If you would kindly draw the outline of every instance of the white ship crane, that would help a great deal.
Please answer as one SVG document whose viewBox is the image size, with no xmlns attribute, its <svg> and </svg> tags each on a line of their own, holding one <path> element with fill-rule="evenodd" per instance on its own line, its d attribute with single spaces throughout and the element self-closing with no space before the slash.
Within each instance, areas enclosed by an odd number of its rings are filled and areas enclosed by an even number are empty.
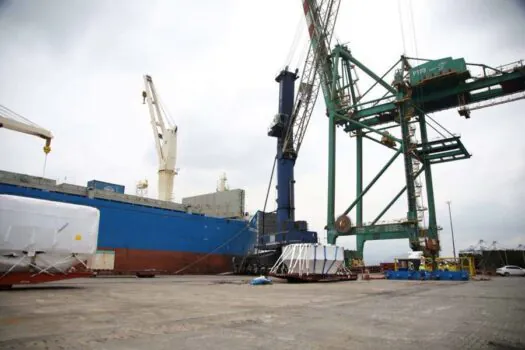
<svg viewBox="0 0 525 350">
<path fill-rule="evenodd" d="M 172 201 L 173 197 L 173 190 L 174 178 L 177 173 L 175 166 L 176 162 L 177 134 L 177 126 L 170 120 L 161 103 L 150 75 L 144 75 L 145 90 L 142 95 L 143 99 L 143 103 L 147 103 L 149 110 L 154 137 L 158 158 L 159 165 L 158 176 L 158 200 Z"/>
<path fill-rule="evenodd" d="M 42 138 L 46 141 L 45 145 L 43 149 L 45 154 L 47 154 L 51 151 L 50 144 L 53 137 L 52 133 L 48 130 L 43 128 L 26 118 L 22 116 L 2 105 L 0 105 L 0 128 L 4 128 L 15 131 L 35 136 Z"/>
<path fill-rule="evenodd" d="M 48 130 L 43 128 L 35 123 L 4 106 L 0 104 L 0 128 L 4 128 L 15 131 L 39 137 L 45 140 L 45 144 L 43 148 L 46 158 L 44 165 L 44 176 L 45 174 L 45 166 L 48 154 L 51 150 L 51 141 L 53 137 L 52 133 Z"/>
</svg>

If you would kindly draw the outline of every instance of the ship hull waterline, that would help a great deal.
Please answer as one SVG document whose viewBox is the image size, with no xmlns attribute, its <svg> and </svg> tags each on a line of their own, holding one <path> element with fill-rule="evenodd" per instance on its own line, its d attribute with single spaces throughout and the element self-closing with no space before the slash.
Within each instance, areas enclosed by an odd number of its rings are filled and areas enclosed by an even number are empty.
<svg viewBox="0 0 525 350">
<path fill-rule="evenodd" d="M 100 251 L 112 251 L 115 255 L 115 261 L 113 269 L 100 269 L 96 271 L 97 275 L 161 275 L 212 274 L 228 273 L 232 271 L 232 260 L 237 256 L 233 255 L 210 254 L 168 251 L 146 250 L 120 248 L 100 247 Z"/>
</svg>

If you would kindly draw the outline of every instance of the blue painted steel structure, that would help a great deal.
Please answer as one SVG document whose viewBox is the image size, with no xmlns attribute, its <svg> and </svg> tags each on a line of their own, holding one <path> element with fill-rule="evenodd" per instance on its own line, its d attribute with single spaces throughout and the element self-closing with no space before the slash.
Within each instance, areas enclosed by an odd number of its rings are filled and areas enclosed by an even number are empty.
<svg viewBox="0 0 525 350">
<path fill-rule="evenodd" d="M 0 193 L 9 194 L 62 202 L 93 206 L 99 209 L 101 213 L 98 246 L 105 249 L 122 248 L 133 250 L 160 251 L 168 251 L 184 253 L 210 253 L 228 256 L 244 256 L 255 242 L 256 236 L 255 228 L 249 226 L 247 221 L 209 217 L 198 214 L 192 214 L 181 211 L 171 210 L 121 202 L 113 200 L 108 200 L 39 189 L 0 183 Z"/>
<path fill-rule="evenodd" d="M 283 147 L 285 132 L 289 127 L 294 105 L 294 89 L 295 81 L 298 77 L 297 74 L 284 70 L 275 79 L 279 84 L 279 100 L 278 115 L 282 125 L 282 130 L 277 137 L 277 221 L 279 230 L 287 230 L 292 229 L 295 215 L 294 209 L 294 167 L 296 158 L 296 154 L 289 152 L 283 152 Z"/>
<path fill-rule="evenodd" d="M 466 271 L 443 271 L 441 270 L 429 272 L 427 271 L 423 272 L 417 271 L 402 270 L 396 271 L 390 270 L 384 273 L 387 279 L 404 280 L 425 280 L 458 281 L 466 281 L 470 279 L 469 273 Z"/>
<path fill-rule="evenodd" d="M 291 72 L 286 69 L 279 73 L 275 80 L 279 83 L 279 101 L 278 112 L 268 132 L 269 136 L 277 138 L 277 152 L 276 156 L 277 170 L 277 232 L 273 232 L 269 237 L 263 237 L 262 241 L 266 246 L 271 245 L 283 245 L 292 242 L 317 243 L 317 233 L 307 230 L 306 222 L 296 222 L 295 217 L 294 194 L 294 167 L 297 156 L 296 151 L 284 151 L 293 148 L 285 147 L 284 143 L 288 131 L 290 131 L 293 115 L 295 88 L 295 80 L 298 78 L 297 71 Z M 293 143 L 293 139 L 294 135 L 289 135 L 287 142 Z"/>
<path fill-rule="evenodd" d="M 275 117 L 268 131 L 268 136 L 277 138 L 276 164 L 277 168 L 277 211 L 270 214 L 259 210 L 253 218 L 256 222 L 257 242 L 256 249 L 240 261 L 234 261 L 234 272 L 244 274 L 266 274 L 277 261 L 281 255 L 283 246 L 295 243 L 318 243 L 317 232 L 308 231 L 306 221 L 295 221 L 294 190 L 294 169 L 297 153 L 293 147 L 284 147 L 289 145 L 293 145 L 294 135 L 292 135 L 295 81 L 298 77 L 297 70 L 293 73 L 286 68 L 275 79 L 279 84 L 279 100 L 278 113 Z"/>
<path fill-rule="evenodd" d="M 263 249 L 272 249 L 276 247 L 288 244 L 297 243 L 317 243 L 317 233 L 312 231 L 301 231 L 297 229 L 292 228 L 292 229 L 278 233 L 274 234 L 267 234 L 262 236 L 259 243 L 263 246 L 260 247 Z"/>
</svg>

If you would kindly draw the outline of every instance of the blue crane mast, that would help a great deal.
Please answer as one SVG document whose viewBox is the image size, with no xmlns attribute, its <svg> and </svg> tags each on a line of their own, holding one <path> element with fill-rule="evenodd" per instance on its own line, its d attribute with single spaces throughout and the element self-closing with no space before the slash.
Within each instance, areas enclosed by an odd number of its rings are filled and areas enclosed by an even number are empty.
<svg viewBox="0 0 525 350">
<path fill-rule="evenodd" d="M 281 71 L 275 80 L 279 83 L 279 100 L 278 113 L 268 131 L 268 136 L 277 138 L 276 162 L 277 168 L 277 232 L 288 231 L 293 231 L 295 227 L 294 198 L 294 168 L 297 157 L 297 153 L 287 150 L 284 146 L 285 141 L 290 143 L 290 140 L 284 140 L 291 122 L 294 103 L 295 80 L 298 78 L 297 71 L 291 73 L 287 68 Z"/>
</svg>

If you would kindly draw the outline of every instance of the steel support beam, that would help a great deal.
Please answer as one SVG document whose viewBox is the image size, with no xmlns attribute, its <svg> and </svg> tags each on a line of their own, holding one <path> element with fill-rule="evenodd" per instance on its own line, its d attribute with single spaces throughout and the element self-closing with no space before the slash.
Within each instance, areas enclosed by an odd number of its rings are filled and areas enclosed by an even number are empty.
<svg viewBox="0 0 525 350">
<path fill-rule="evenodd" d="M 391 158 L 386 164 L 372 180 L 369 184 L 357 197 L 352 203 L 343 213 L 343 215 L 347 215 L 353 208 L 358 202 L 362 200 L 362 198 L 370 189 L 384 173 L 390 166 L 392 164 L 402 151 L 402 146 Z"/>
<path fill-rule="evenodd" d="M 432 172 L 430 160 L 425 157 L 423 157 L 422 163 L 425 170 L 425 182 L 426 194 L 428 206 L 428 214 L 429 218 L 428 233 L 429 238 L 436 239 L 438 238 L 436 213 L 433 187 Z M 419 124 L 420 128 L 421 140 L 423 152 L 427 151 L 428 140 L 426 119 L 425 114 L 419 114 Z"/>
<path fill-rule="evenodd" d="M 371 225 L 375 225 L 381 218 L 401 196 L 406 190 L 406 184 L 391 201 L 372 222 Z M 419 176 L 424 169 L 424 167 L 422 167 L 415 176 L 415 177 Z"/>
<path fill-rule="evenodd" d="M 406 111 L 406 105 L 401 103 L 399 110 L 399 115 L 401 127 L 401 131 L 403 140 L 403 154 L 405 169 L 405 176 L 407 187 L 407 201 L 408 205 L 407 220 L 417 222 L 417 211 L 414 179 L 413 172 L 413 165 L 411 153 L 411 145 L 409 127 L 408 119 Z"/>
</svg>

